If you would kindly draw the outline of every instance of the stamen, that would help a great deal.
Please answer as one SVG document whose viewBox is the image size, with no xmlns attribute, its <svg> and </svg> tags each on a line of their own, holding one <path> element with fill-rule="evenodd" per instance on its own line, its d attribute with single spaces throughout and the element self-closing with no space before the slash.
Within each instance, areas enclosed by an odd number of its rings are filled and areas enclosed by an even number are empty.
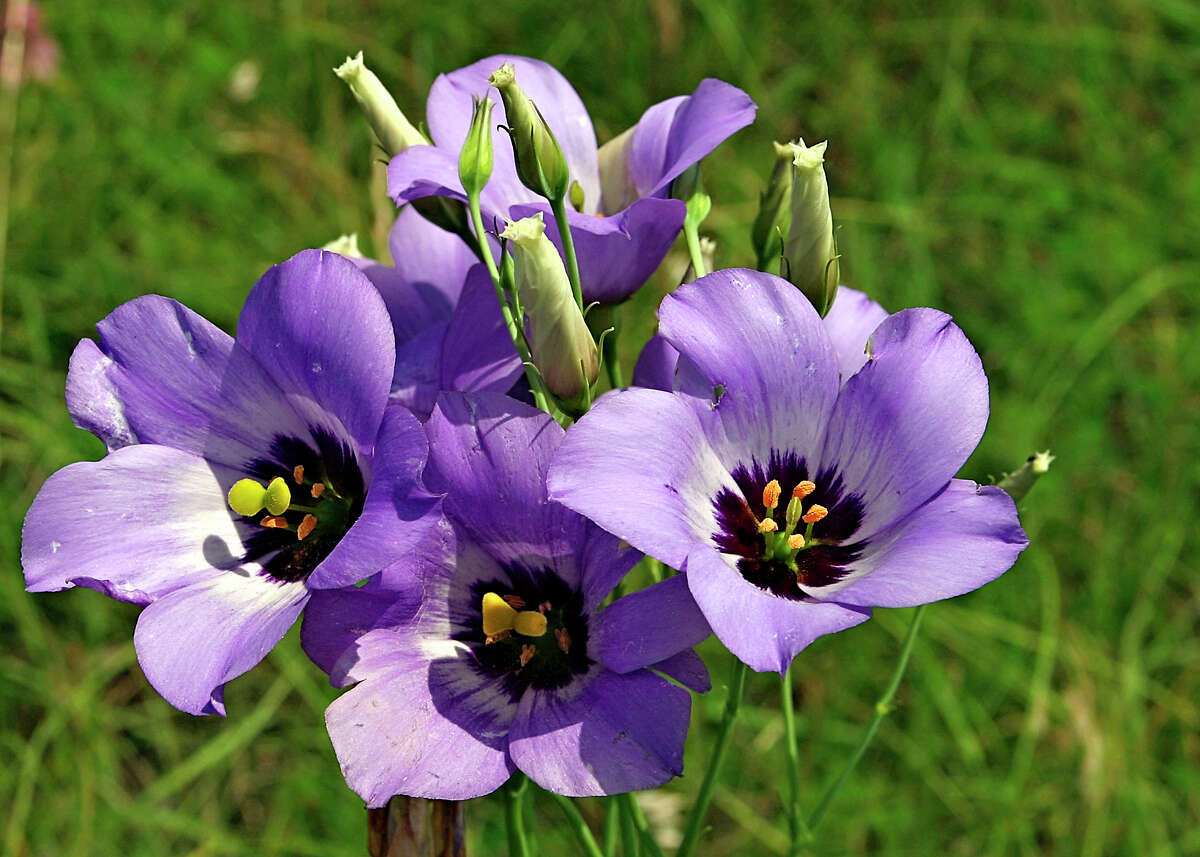
<svg viewBox="0 0 1200 857">
<path fill-rule="evenodd" d="M 514 594 L 504 595 L 503 600 L 516 610 L 524 607 L 526 602 L 518 595 Z"/>
<path fill-rule="evenodd" d="M 532 645 L 528 644 L 522 647 L 520 655 L 520 666 L 525 667 L 532 659 L 536 652 L 536 647 Z"/>
<path fill-rule="evenodd" d="M 316 517 L 312 513 L 306 514 L 298 527 L 297 532 L 298 540 L 302 540 L 308 536 L 315 528 L 318 522 Z"/>
<path fill-rule="evenodd" d="M 557 628 L 554 633 L 558 646 L 563 653 L 568 653 L 571 645 L 571 639 L 569 633 L 566 628 Z"/>
<path fill-rule="evenodd" d="M 551 608 L 551 604 L 548 600 L 542 602 L 538 607 L 538 611 L 544 614 Z"/>
<path fill-rule="evenodd" d="M 490 635 L 485 638 L 485 645 L 489 645 L 504 640 L 511 636 L 511 631 L 503 631 L 497 634 Z"/>
<path fill-rule="evenodd" d="M 804 536 L 798 534 L 789 535 L 787 542 L 788 546 L 791 550 L 798 550 L 804 547 L 805 541 Z"/>
<path fill-rule="evenodd" d="M 278 516 L 267 515 L 258 523 L 265 528 L 284 529 L 290 528 L 285 518 Z"/>
<path fill-rule="evenodd" d="M 488 592 L 482 598 L 482 622 L 484 635 L 489 637 L 513 630 L 518 612 L 496 593 Z"/>
<path fill-rule="evenodd" d="M 778 526 L 774 520 L 770 518 L 767 518 L 759 523 L 758 527 L 758 531 L 763 534 L 775 532 L 778 530 Z"/>
<path fill-rule="evenodd" d="M 283 477 L 275 477 L 267 485 L 264 505 L 269 513 L 274 516 L 283 515 L 291 505 L 291 491 Z"/>
<path fill-rule="evenodd" d="M 228 504 L 233 511 L 242 516 L 253 516 L 262 510 L 266 501 L 267 491 L 261 484 L 252 479 L 246 478 L 236 481 L 228 492 L 227 499 Z"/>
<path fill-rule="evenodd" d="M 813 493 L 816 489 L 815 483 L 809 480 L 803 480 L 797 484 L 793 491 L 792 496 L 798 499 L 802 499 Z"/>
<path fill-rule="evenodd" d="M 292 473 L 294 481 L 298 484 L 303 484 L 304 480 L 304 464 L 298 464 L 293 469 Z"/>
<path fill-rule="evenodd" d="M 325 487 L 324 483 L 316 483 L 311 486 L 310 494 L 313 499 L 319 499 L 325 491 Z"/>
<path fill-rule="evenodd" d="M 545 634 L 547 629 L 547 619 L 543 614 L 535 611 L 523 611 L 516 614 L 514 622 L 514 630 L 519 634 L 530 637 L 539 637 Z"/>
<path fill-rule="evenodd" d="M 772 479 L 764 488 L 762 497 L 764 507 L 769 511 L 773 510 L 777 507 L 782 491 L 780 483 L 776 480 Z"/>
<path fill-rule="evenodd" d="M 828 510 L 823 505 L 815 504 L 803 515 L 802 519 L 805 523 L 814 524 L 824 519 L 828 515 Z"/>
</svg>

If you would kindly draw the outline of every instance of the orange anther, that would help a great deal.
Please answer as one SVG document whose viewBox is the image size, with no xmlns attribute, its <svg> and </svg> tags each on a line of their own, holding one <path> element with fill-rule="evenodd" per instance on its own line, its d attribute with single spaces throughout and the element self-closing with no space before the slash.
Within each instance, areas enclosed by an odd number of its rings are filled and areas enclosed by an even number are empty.
<svg viewBox="0 0 1200 857">
<path fill-rule="evenodd" d="M 527 665 L 536 653 L 536 647 L 528 644 L 522 647 L 520 655 L 520 664 L 522 668 Z"/>
<path fill-rule="evenodd" d="M 485 638 L 485 645 L 489 645 L 505 639 L 511 636 L 511 631 L 505 630 L 496 634 L 490 635 Z"/>
<path fill-rule="evenodd" d="M 518 610 L 524 607 L 526 602 L 518 595 L 512 594 L 502 596 L 503 600 L 513 608 Z"/>
<path fill-rule="evenodd" d="M 313 499 L 319 499 L 325 491 L 325 487 L 324 483 L 314 483 L 311 488 L 310 493 Z"/>
<path fill-rule="evenodd" d="M 557 628 L 554 633 L 556 640 L 561 651 L 568 654 L 571 644 L 571 639 L 568 631 L 564 628 Z"/>
<path fill-rule="evenodd" d="M 294 467 L 292 473 L 294 481 L 298 484 L 303 484 L 304 470 L 304 466 L 300 464 Z"/>
<path fill-rule="evenodd" d="M 288 523 L 284 517 L 278 516 L 273 516 L 267 515 L 259 522 L 261 526 L 268 528 L 284 529 L 288 528 Z"/>
<path fill-rule="evenodd" d="M 802 520 L 806 523 L 816 523 L 824 519 L 828 515 L 828 510 L 823 505 L 815 504 L 802 516 Z"/>
<path fill-rule="evenodd" d="M 302 540 L 308 536 L 315 528 L 318 522 L 316 517 L 310 513 L 305 515 L 298 527 L 297 532 L 298 540 Z"/>
<path fill-rule="evenodd" d="M 792 496 L 801 499 L 811 494 L 816 490 L 816 486 L 814 482 L 807 480 L 803 480 L 797 484 L 793 491 Z"/>
<path fill-rule="evenodd" d="M 804 537 L 799 534 L 794 534 L 789 537 L 787 543 L 790 550 L 798 550 L 804 547 L 805 541 Z"/>
<path fill-rule="evenodd" d="M 767 518 L 760 522 L 758 526 L 758 531 L 765 534 L 766 533 L 775 532 L 778 530 L 778 526 L 774 520 L 770 518 Z"/>
<path fill-rule="evenodd" d="M 779 482 L 773 479 L 764 487 L 762 498 L 764 507 L 769 510 L 775 509 L 778 505 L 782 490 Z"/>
</svg>

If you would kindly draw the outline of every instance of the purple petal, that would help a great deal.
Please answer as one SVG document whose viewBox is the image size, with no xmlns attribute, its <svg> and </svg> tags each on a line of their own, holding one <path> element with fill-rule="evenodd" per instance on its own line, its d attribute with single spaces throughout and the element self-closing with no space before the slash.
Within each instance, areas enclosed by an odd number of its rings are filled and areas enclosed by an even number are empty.
<svg viewBox="0 0 1200 857">
<path fill-rule="evenodd" d="M 335 666 L 341 661 L 349 665 L 357 660 L 357 655 L 343 658 L 359 639 L 377 627 L 408 624 L 415 616 L 421 604 L 422 589 L 416 577 L 405 575 L 410 585 L 403 590 L 367 586 L 313 591 L 304 612 L 301 635 L 303 649 L 313 662 L 331 676 L 331 684 L 342 686 L 358 680 L 347 673 L 334 674 Z"/>
<path fill-rule="evenodd" d="M 830 602 L 794 601 L 778 597 L 749 583 L 716 550 L 700 546 L 689 555 L 686 565 L 687 579 L 694 597 L 717 636 L 732 653 L 754 670 L 784 672 L 796 655 L 818 637 L 857 625 L 870 617 L 870 610 Z"/>
<path fill-rule="evenodd" d="M 191 452 L 232 467 L 240 467 L 261 457 L 277 435 L 308 436 L 308 428 L 259 364 L 227 334 L 179 303 L 159 296 L 147 296 L 125 303 L 98 324 L 100 345 L 83 339 L 72 356 L 67 382 L 67 405 L 76 424 L 102 438 L 111 450 L 132 443 L 162 444 Z"/>
<path fill-rule="evenodd" d="M 440 502 L 424 490 L 420 477 L 429 451 L 426 437 L 420 422 L 406 409 L 398 405 L 387 408 L 376 443 L 375 467 L 361 514 L 334 549 L 315 569 L 309 579 L 309 586 L 315 589 L 337 588 L 350 585 L 380 571 L 414 550 L 440 518 Z"/>
<path fill-rule="evenodd" d="M 307 419 L 339 436 L 347 432 L 365 453 L 372 448 L 391 384 L 395 359 L 395 339 L 385 305 L 377 290 L 353 263 L 334 253 L 309 249 L 270 269 L 251 290 L 238 322 L 238 340 L 286 393 L 291 394 L 294 407 L 305 409 Z"/>
<path fill-rule="evenodd" d="M 651 665 L 651 669 L 661 672 L 693 691 L 699 693 L 707 693 L 711 688 L 711 682 L 708 671 L 703 660 L 692 649 L 686 649 L 667 659 L 658 663 Z"/>
<path fill-rule="evenodd" d="M 646 553 L 678 569 L 696 544 L 708 543 L 718 529 L 713 502 L 720 489 L 739 490 L 710 446 L 694 412 L 677 396 L 657 390 L 632 388 L 607 393 L 571 428 L 556 455 L 548 479 L 550 496 Z"/>
<path fill-rule="evenodd" d="M 626 299 L 650 278 L 672 246 L 686 216 L 686 206 L 678 200 L 644 199 L 609 217 L 600 217 L 567 210 L 580 271 L 584 302 L 618 303 Z M 546 223 L 546 234 L 562 254 L 561 242 L 556 222 L 546 204 L 513 206 L 511 213 L 514 218 L 526 217 L 542 211 Z"/>
<path fill-rule="evenodd" d="M 483 265 L 476 265 L 469 274 L 460 299 L 447 328 L 440 356 L 440 390 L 507 392 L 523 374 L 522 364 L 503 319 L 490 275 Z"/>
<path fill-rule="evenodd" d="M 888 317 L 875 331 L 871 360 L 844 385 L 829 424 L 821 466 L 834 466 L 865 504 L 864 520 L 855 538 L 868 538 L 919 507 L 944 488 L 974 449 L 982 435 L 988 416 L 988 385 L 980 360 L 967 338 L 945 313 L 930 309 L 908 309 Z"/>
<path fill-rule="evenodd" d="M 680 287 L 664 299 L 659 311 L 660 334 L 691 363 L 713 392 L 701 406 L 719 417 L 726 439 L 710 438 L 730 468 L 751 458 L 766 463 L 773 451 L 794 451 L 802 457 L 814 455 L 820 448 L 839 387 L 836 355 L 819 316 L 802 294 L 789 283 L 775 276 L 743 269 L 722 270 Z"/>
<path fill-rule="evenodd" d="M 507 122 L 499 93 L 488 82 L 489 76 L 507 61 L 515 67 L 517 83 L 543 114 L 564 154 L 573 180 L 578 181 L 583 191 L 587 212 L 597 211 L 600 196 L 595 135 L 590 118 L 579 96 L 564 77 L 548 63 L 515 55 L 495 55 L 438 77 L 431 88 L 427 103 L 426 115 L 434 141 L 454 154 L 456 160 L 467 133 L 472 115 L 472 96 L 490 97 L 495 103 L 494 122 L 497 126 Z M 489 189 L 495 185 L 509 205 L 537 199 L 536 194 L 523 187 L 516 178 L 511 142 L 505 132 L 497 130 L 493 136 L 495 167 Z"/>
<path fill-rule="evenodd" d="M 672 98 L 651 107 L 643 115 L 636 127 L 629 156 L 629 170 L 640 195 L 644 197 L 658 194 L 665 191 L 670 182 L 692 165 L 700 160 L 736 131 L 753 122 L 756 111 L 755 103 L 741 90 L 721 81 L 709 78 L 702 81 L 692 95 Z"/>
<path fill-rule="evenodd" d="M 683 650 L 696 645 L 709 636 L 711 630 L 691 595 L 684 575 L 676 575 L 661 582 L 619 598 L 594 617 L 589 639 L 589 648 L 603 665 L 618 673 L 625 673 L 663 661 Z"/>
<path fill-rule="evenodd" d="M 391 404 L 408 408 L 422 420 L 426 419 L 431 411 L 442 388 L 442 356 L 445 350 L 445 341 L 449 322 L 439 322 L 427 328 L 414 337 L 398 347 L 392 387 L 389 400 Z"/>
<path fill-rule="evenodd" d="M 222 569 L 237 569 L 237 559 L 244 554 L 240 533 L 226 505 L 225 492 L 239 474 L 215 467 L 195 455 L 164 446 L 141 444 L 116 450 L 101 461 L 71 464 L 49 477 L 25 517 L 22 535 L 22 560 L 28 591 L 54 591 L 81 585 L 101 591 L 119 600 L 146 604 L 173 591 L 220 574 L 254 573 Z"/>
<path fill-rule="evenodd" d="M 1029 542 L 1018 520 L 1014 502 L 1002 489 L 979 486 L 974 482 L 954 479 L 941 494 L 871 540 L 847 577 L 832 586 L 808 590 L 815 597 L 861 606 L 907 607 L 960 595 L 986 584 L 1010 568 Z"/>
<path fill-rule="evenodd" d="M 862 292 L 841 285 L 838 289 L 833 305 L 823 321 L 837 355 L 840 375 L 843 383 L 852 376 L 867 362 L 866 346 L 872 332 L 889 316 L 885 309 Z"/>
<path fill-rule="evenodd" d="M 133 641 L 146 678 L 169 703 L 191 714 L 224 713 L 222 685 L 254 667 L 286 633 L 300 613 L 309 595 L 303 583 L 280 583 L 268 577 L 237 569 L 226 571 L 163 596 L 141 611 Z"/>
<path fill-rule="evenodd" d="M 600 668 L 587 677 L 581 690 L 571 685 L 559 691 L 528 691 L 522 698 L 510 735 L 510 752 L 513 762 L 542 788 L 568 796 L 604 795 L 657 787 L 683 772 L 683 745 L 690 717 L 690 695 L 644 669 L 622 675 Z"/>
<path fill-rule="evenodd" d="M 435 225 L 422 216 L 412 206 L 405 206 L 399 212 L 389 235 L 388 243 L 395 270 L 401 279 L 419 294 L 424 303 L 442 319 L 448 318 L 458 300 L 469 271 L 479 262 L 472 249 L 458 236 Z M 389 302 L 389 313 L 393 309 Z"/>
<path fill-rule="evenodd" d="M 634 369 L 632 380 L 633 386 L 670 392 L 673 388 L 676 368 L 680 354 L 660 335 L 656 334 L 647 341 L 640 354 Z"/>
<path fill-rule="evenodd" d="M 507 780 L 512 770 L 505 751 L 503 733 L 492 719 L 471 709 L 473 705 L 505 693 L 499 681 L 486 681 L 464 663 L 448 658 L 431 661 L 420 654 L 395 650 L 392 668 L 365 681 L 332 703 L 326 711 L 326 724 L 346 783 L 372 807 L 382 806 L 395 794 L 447 800 L 464 800 L 492 792 Z"/>
</svg>

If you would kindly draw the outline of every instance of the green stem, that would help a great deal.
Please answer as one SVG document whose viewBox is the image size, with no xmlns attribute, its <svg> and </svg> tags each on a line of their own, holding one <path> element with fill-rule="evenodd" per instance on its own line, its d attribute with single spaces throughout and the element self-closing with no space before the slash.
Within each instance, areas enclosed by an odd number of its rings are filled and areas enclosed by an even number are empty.
<svg viewBox="0 0 1200 857">
<path fill-rule="evenodd" d="M 781 684 L 781 702 L 785 731 L 785 742 L 787 754 L 788 794 L 788 815 L 791 844 L 788 854 L 792 857 L 799 853 L 801 846 L 812 841 L 812 835 L 804 819 L 800 803 L 800 785 L 799 758 L 796 735 L 792 678 L 790 668 L 783 673 Z"/>
<path fill-rule="evenodd" d="M 556 200 L 550 200 L 563 248 L 567 271 L 574 298 L 581 311 L 584 307 L 578 263 L 567 216 L 565 198 L 560 198 Z"/>
<path fill-rule="evenodd" d="M 700 246 L 698 229 L 699 223 L 688 218 L 684 224 L 685 237 L 695 278 L 703 277 L 709 273 L 704 263 L 703 257 Z"/>
<path fill-rule="evenodd" d="M 606 802 L 606 811 L 604 827 L 604 849 L 605 857 L 615 857 L 620 834 L 620 815 L 619 808 L 615 800 L 611 798 Z"/>
<path fill-rule="evenodd" d="M 548 792 L 561 809 L 587 857 L 604 857 L 604 853 L 600 848 L 585 820 L 572 799 L 552 792 Z"/>
<path fill-rule="evenodd" d="M 620 389 L 625 386 L 618 348 L 618 339 L 619 327 L 615 327 L 604 339 L 603 346 L 603 360 L 610 385 L 613 389 Z"/>
<path fill-rule="evenodd" d="M 697 845 L 730 740 L 743 693 L 747 671 L 746 666 L 735 657 L 731 670 L 728 693 L 723 716 L 712 755 L 689 819 L 682 842 L 675 857 L 691 857 Z"/>
<path fill-rule="evenodd" d="M 512 308 L 505 294 L 500 273 L 497 267 L 483 227 L 479 197 L 476 193 L 469 198 L 468 203 L 471 219 L 476 235 L 476 241 L 482 257 L 492 279 L 495 291 L 506 327 L 523 364 L 525 376 L 538 407 L 545 412 L 553 414 L 551 401 L 540 375 L 536 372 L 532 356 L 525 338 L 523 328 L 517 324 Z"/>
<path fill-rule="evenodd" d="M 906 669 L 926 606 L 922 604 L 914 613 L 913 619 L 904 641 L 897 664 L 887 688 L 875 705 L 875 715 L 866 733 L 844 768 L 826 791 L 818 805 L 809 818 L 808 825 L 810 831 L 815 831 L 836 794 L 855 768 L 873 739 L 883 719 L 892 709 L 892 703 Z"/>
<path fill-rule="evenodd" d="M 622 849 L 622 857 L 640 857 L 639 839 L 635 823 L 629 814 L 625 805 L 621 800 L 621 796 L 617 796 L 616 801 L 618 809 Z"/>
<path fill-rule="evenodd" d="M 529 857 L 528 844 L 524 826 L 523 807 L 523 797 L 526 781 L 523 775 L 519 773 L 503 789 L 505 801 L 505 812 L 509 857 Z"/>
<path fill-rule="evenodd" d="M 640 841 L 639 846 L 644 853 L 648 853 L 652 857 L 662 857 L 662 853 L 649 828 L 648 823 L 634 794 L 630 792 L 619 795 L 618 799 L 627 816 L 632 823 L 638 835 Z"/>
</svg>

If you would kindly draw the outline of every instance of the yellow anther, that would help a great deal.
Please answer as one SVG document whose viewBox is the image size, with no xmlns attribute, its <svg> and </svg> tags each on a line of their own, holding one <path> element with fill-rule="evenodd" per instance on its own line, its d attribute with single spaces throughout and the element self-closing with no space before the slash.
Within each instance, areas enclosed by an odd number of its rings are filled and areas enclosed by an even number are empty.
<svg viewBox="0 0 1200 857">
<path fill-rule="evenodd" d="M 536 647 L 532 645 L 526 645 L 522 647 L 520 655 L 520 663 L 521 667 L 526 666 L 533 658 L 536 652 Z"/>
<path fill-rule="evenodd" d="M 787 543 L 790 550 L 798 550 L 804 547 L 805 541 L 804 537 L 799 534 L 794 534 L 789 537 Z"/>
<path fill-rule="evenodd" d="M 782 491 L 780 483 L 776 480 L 772 479 L 764 488 L 762 498 L 764 507 L 768 510 L 772 510 L 777 507 Z"/>
<path fill-rule="evenodd" d="M 239 515 L 252 516 L 261 511 L 266 503 L 267 491 L 261 484 L 252 479 L 244 478 L 236 482 L 228 492 L 227 498 L 230 508 Z"/>
<path fill-rule="evenodd" d="M 304 465 L 299 464 L 294 467 L 292 472 L 293 478 L 296 484 L 303 484 L 304 480 Z"/>
<path fill-rule="evenodd" d="M 325 491 L 325 487 L 324 483 L 317 483 L 313 484 L 310 490 L 310 494 L 313 499 L 319 499 Z"/>
<path fill-rule="evenodd" d="M 503 600 L 497 593 L 489 592 L 483 596 L 482 605 L 483 631 L 486 636 L 490 637 L 514 629 L 517 611 Z"/>
<path fill-rule="evenodd" d="M 539 637 L 545 634 L 547 629 L 547 619 L 543 614 L 535 611 L 521 611 L 516 614 L 514 625 L 514 630 L 519 634 L 530 637 Z"/>
<path fill-rule="evenodd" d="M 797 484 L 793 491 L 792 496 L 799 499 L 806 497 L 811 494 L 816 490 L 816 486 L 814 482 L 807 480 L 803 480 Z"/>
<path fill-rule="evenodd" d="M 277 516 L 272 516 L 268 515 L 263 517 L 260 521 L 260 525 L 266 528 L 281 529 L 287 529 L 289 525 L 285 518 Z"/>
<path fill-rule="evenodd" d="M 571 639 L 568 631 L 564 628 L 557 628 L 554 633 L 558 646 L 563 653 L 568 653 L 571 645 Z"/>
<path fill-rule="evenodd" d="M 760 522 L 758 526 L 758 531 L 761 533 L 769 533 L 778 531 L 778 526 L 774 520 L 770 518 L 767 518 Z"/>
<path fill-rule="evenodd" d="M 269 482 L 265 493 L 265 507 L 270 514 L 276 516 L 284 514 L 291 505 L 291 491 L 283 477 L 276 477 Z"/>
<path fill-rule="evenodd" d="M 308 536 L 315 528 L 318 522 L 315 516 L 311 514 L 306 514 L 298 527 L 297 532 L 298 540 L 302 540 Z"/>
<path fill-rule="evenodd" d="M 803 522 L 812 524 L 816 523 L 824 519 L 828 515 L 828 510 L 823 506 L 815 503 L 802 517 Z"/>
</svg>

